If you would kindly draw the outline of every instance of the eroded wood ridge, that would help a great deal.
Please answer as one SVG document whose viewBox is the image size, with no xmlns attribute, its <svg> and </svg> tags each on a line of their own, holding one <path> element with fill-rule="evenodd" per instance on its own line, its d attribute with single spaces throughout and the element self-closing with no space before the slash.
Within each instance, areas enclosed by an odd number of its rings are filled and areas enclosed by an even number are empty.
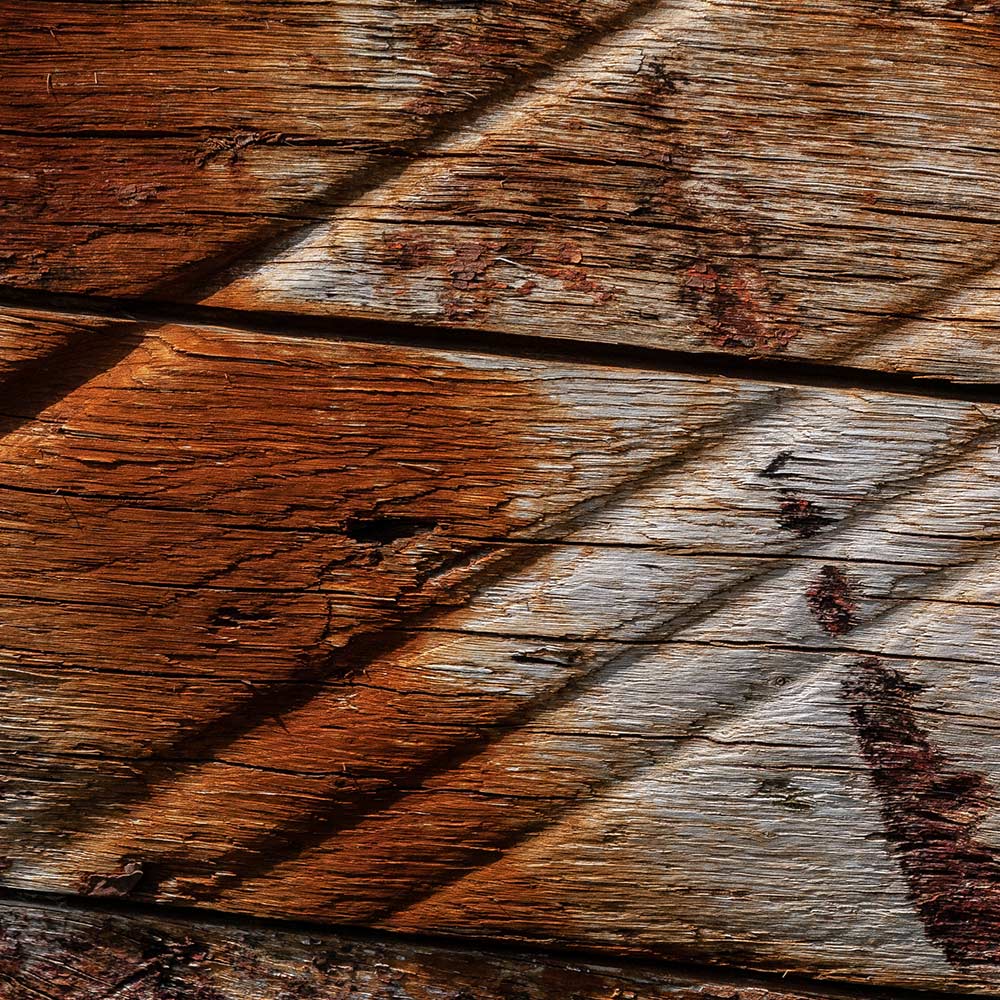
<svg viewBox="0 0 1000 1000">
<path fill-rule="evenodd" d="M 553 1000 L 557 998 L 634 1000 L 639 997 L 655 1000 L 851 1000 L 858 996 L 830 986 L 776 983 L 755 977 L 732 979 L 708 971 L 696 972 L 548 954 L 490 951 L 389 938 L 377 939 L 309 931 L 217 924 L 132 913 L 94 912 L 52 904 L 0 903 L 0 996 L 7 1000 L 106 1000 L 125 996 L 132 1000 L 430 1000 L 476 997 L 482 1000 Z M 865 992 L 869 1000 L 888 1000 L 885 992 Z"/>
<path fill-rule="evenodd" d="M 998 780 L 992 757 L 996 566 L 997 410 L 980 405 L 450 353 L 336 344 L 229 331 L 170 327 L 148 332 L 127 356 L 8 435 L 0 461 L 6 542 L 1 562 L 6 884 L 418 930 L 572 942 L 911 985 L 991 988 L 993 972 L 923 928 L 907 862 L 885 838 L 884 796 L 843 687 L 866 656 L 897 666 L 922 689 L 910 709 L 924 738 L 959 769 Z M 986 791 L 976 844 L 992 844 L 993 796 Z"/>
</svg>

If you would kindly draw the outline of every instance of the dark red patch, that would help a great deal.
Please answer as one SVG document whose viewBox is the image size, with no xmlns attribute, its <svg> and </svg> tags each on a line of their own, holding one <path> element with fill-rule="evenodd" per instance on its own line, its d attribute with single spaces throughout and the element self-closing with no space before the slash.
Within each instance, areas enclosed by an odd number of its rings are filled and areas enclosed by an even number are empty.
<svg viewBox="0 0 1000 1000">
<path fill-rule="evenodd" d="M 809 609 L 823 630 L 832 635 L 841 635 L 851 630 L 856 623 L 854 617 L 856 605 L 852 597 L 850 584 L 844 573 L 836 567 L 828 565 L 822 567 L 818 578 L 807 592 L 806 596 Z"/>
<path fill-rule="evenodd" d="M 793 531 L 803 538 L 812 537 L 825 527 L 834 523 L 834 519 L 828 516 L 820 505 L 816 504 L 809 500 L 789 495 L 781 501 L 778 516 L 778 524 L 782 529 Z"/>
<path fill-rule="evenodd" d="M 681 283 L 681 301 L 693 305 L 711 341 L 719 348 L 748 350 L 752 353 L 772 353 L 784 350 L 797 331 L 781 314 L 780 303 L 769 291 L 764 276 L 746 261 L 714 265 L 699 263 L 687 268 Z"/>
<path fill-rule="evenodd" d="M 949 962 L 959 966 L 1000 962 L 1000 869 L 994 849 L 974 838 L 992 802 L 992 788 L 984 775 L 956 769 L 930 741 L 918 722 L 912 703 L 921 686 L 906 680 L 900 672 L 884 665 L 875 657 L 858 663 L 854 673 L 842 683 L 863 759 L 869 765 L 889 838 L 928 937 L 942 948 Z"/>
</svg>

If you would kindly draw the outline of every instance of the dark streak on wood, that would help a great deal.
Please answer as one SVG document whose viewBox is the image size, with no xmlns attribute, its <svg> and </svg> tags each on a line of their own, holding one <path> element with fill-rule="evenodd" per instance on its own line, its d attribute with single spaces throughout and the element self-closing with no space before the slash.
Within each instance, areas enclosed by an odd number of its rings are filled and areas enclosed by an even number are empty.
<svg viewBox="0 0 1000 1000">
<path fill-rule="evenodd" d="M 857 607 L 850 582 L 844 571 L 835 566 L 828 565 L 821 568 L 819 575 L 807 592 L 806 597 L 809 608 L 822 629 L 830 635 L 841 635 L 851 630 L 856 625 L 855 614 Z"/>
<path fill-rule="evenodd" d="M 869 765 L 889 837 L 928 936 L 942 947 L 949 961 L 960 967 L 1000 963 L 1000 868 L 995 849 L 975 836 L 994 801 L 994 791 L 982 774 L 955 768 L 928 737 L 916 717 L 913 704 L 923 688 L 875 657 L 858 662 L 854 675 L 844 680 L 843 689 L 863 756 Z"/>
</svg>

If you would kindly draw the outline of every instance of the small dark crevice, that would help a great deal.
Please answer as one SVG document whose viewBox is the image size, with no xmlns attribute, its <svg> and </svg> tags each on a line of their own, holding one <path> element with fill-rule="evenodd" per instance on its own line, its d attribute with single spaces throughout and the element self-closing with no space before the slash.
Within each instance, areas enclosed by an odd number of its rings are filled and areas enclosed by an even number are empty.
<svg viewBox="0 0 1000 1000">
<path fill-rule="evenodd" d="M 210 620 L 211 624 L 218 627 L 237 626 L 247 623 L 257 623 L 272 620 L 274 616 L 265 611 L 241 609 L 230 605 L 226 605 L 218 608 L 213 614 Z"/>
<path fill-rule="evenodd" d="M 345 523 L 344 530 L 348 537 L 361 544 L 384 545 L 433 530 L 437 525 L 437 521 L 433 518 L 392 515 L 376 515 L 378 516 L 349 518 Z"/>
<path fill-rule="evenodd" d="M 778 476 L 784 467 L 793 457 L 792 451 L 781 451 L 770 461 L 766 467 L 759 472 L 759 476 L 768 478 L 772 478 Z"/>
</svg>

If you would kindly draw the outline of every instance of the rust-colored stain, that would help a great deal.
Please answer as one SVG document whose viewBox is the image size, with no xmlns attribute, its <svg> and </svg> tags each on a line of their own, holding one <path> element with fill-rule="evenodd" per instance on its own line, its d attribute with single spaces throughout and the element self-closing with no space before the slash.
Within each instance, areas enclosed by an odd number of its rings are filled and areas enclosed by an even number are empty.
<svg viewBox="0 0 1000 1000">
<path fill-rule="evenodd" d="M 694 264 L 685 271 L 681 287 L 681 301 L 694 306 L 699 320 L 712 343 L 721 348 L 747 350 L 753 353 L 776 353 L 785 349 L 797 331 L 778 313 L 778 304 L 771 293 L 761 272 L 748 262 Z"/>
<path fill-rule="evenodd" d="M 862 755 L 869 766 L 893 853 L 900 863 L 909 891 L 929 938 L 940 946 L 951 963 L 960 966 L 1000 963 L 1000 866 L 995 849 L 975 837 L 994 801 L 994 789 L 982 774 L 955 768 L 940 749 L 935 747 L 920 724 L 913 702 L 924 688 L 874 657 L 856 664 L 851 674 L 843 682 L 843 693 L 848 705 Z"/>
<path fill-rule="evenodd" d="M 843 571 L 832 565 L 822 566 L 819 576 L 806 593 L 808 607 L 821 628 L 830 635 L 841 635 L 851 630 L 856 623 L 855 616 L 856 606 L 850 582 Z"/>
<path fill-rule="evenodd" d="M 566 242 L 557 246 L 553 255 L 555 264 L 544 269 L 545 274 L 560 281 L 564 290 L 590 293 L 595 304 L 604 305 L 612 301 L 616 296 L 615 291 L 596 279 L 593 273 L 584 266 L 584 253 L 577 244 Z"/>
<path fill-rule="evenodd" d="M 383 237 L 382 244 L 381 260 L 386 267 L 403 271 L 410 271 L 429 266 L 432 262 L 431 244 L 427 240 L 407 233 Z"/>
</svg>

